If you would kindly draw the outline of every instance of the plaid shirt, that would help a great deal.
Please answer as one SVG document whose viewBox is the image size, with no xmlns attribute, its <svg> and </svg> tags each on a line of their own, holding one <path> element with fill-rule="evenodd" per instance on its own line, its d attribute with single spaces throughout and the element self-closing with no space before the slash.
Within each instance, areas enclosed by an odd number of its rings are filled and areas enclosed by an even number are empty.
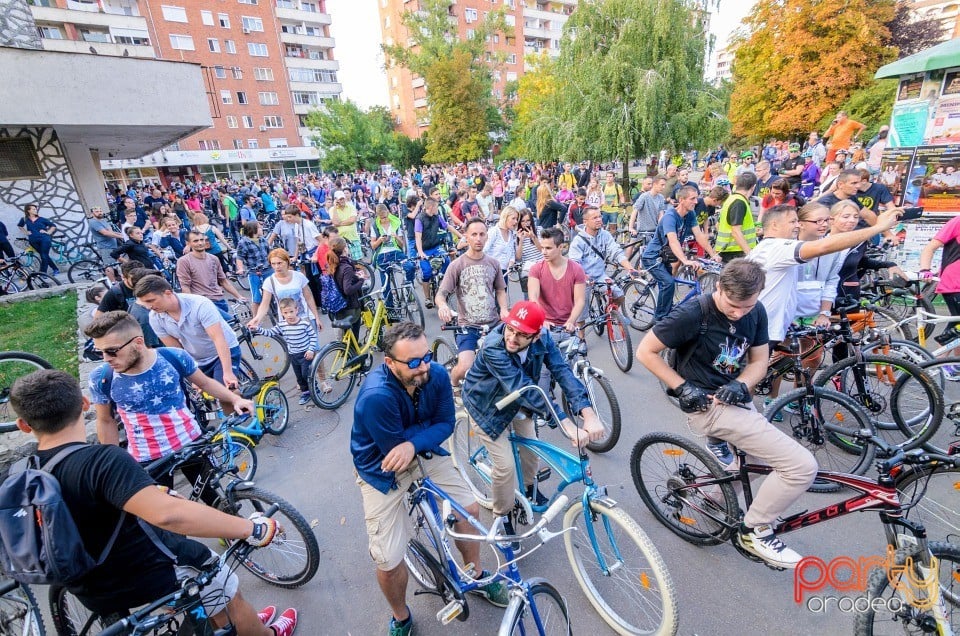
<svg viewBox="0 0 960 636">
<path fill-rule="evenodd" d="M 237 246 L 237 257 L 243 261 L 244 265 L 248 271 L 256 273 L 262 272 L 268 268 L 268 247 L 265 239 L 261 238 L 256 241 L 247 237 L 242 237 Z"/>
</svg>

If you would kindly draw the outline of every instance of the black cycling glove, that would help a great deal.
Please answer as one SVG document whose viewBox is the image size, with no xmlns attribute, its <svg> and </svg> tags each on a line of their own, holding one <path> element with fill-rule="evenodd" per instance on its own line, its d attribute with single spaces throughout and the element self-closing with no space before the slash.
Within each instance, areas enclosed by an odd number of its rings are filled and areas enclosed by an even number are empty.
<svg viewBox="0 0 960 636">
<path fill-rule="evenodd" d="M 736 405 L 748 403 L 752 399 L 747 386 L 743 383 L 736 380 L 732 380 L 725 385 L 717 389 L 714 396 L 721 402 L 731 405 Z"/>
<path fill-rule="evenodd" d="M 680 408 L 683 412 L 690 413 L 706 411 L 709 407 L 709 399 L 706 392 L 688 382 L 685 382 L 677 388 L 667 393 L 678 399 Z"/>
</svg>

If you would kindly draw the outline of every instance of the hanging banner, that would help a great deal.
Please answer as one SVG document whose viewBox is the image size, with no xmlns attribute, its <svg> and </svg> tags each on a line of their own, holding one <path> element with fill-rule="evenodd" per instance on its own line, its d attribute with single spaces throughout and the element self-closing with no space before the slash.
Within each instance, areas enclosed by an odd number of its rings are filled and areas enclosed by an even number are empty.
<svg viewBox="0 0 960 636">
<path fill-rule="evenodd" d="M 880 173 L 877 178 L 879 182 L 886 186 L 892 195 L 894 205 L 901 205 L 909 174 L 910 168 L 914 155 L 915 147 L 907 147 L 905 148 L 889 148 L 885 149 L 882 156 Z"/>
<path fill-rule="evenodd" d="M 956 143 L 960 142 L 960 96 L 939 99 L 937 104 L 929 134 L 929 140 L 924 142 L 931 145 Z"/>
<path fill-rule="evenodd" d="M 907 104 L 898 104 L 894 106 L 891 119 L 891 126 L 889 137 L 891 147 L 918 146 L 924 144 L 924 135 L 930 111 L 928 102 L 918 102 Z"/>
</svg>

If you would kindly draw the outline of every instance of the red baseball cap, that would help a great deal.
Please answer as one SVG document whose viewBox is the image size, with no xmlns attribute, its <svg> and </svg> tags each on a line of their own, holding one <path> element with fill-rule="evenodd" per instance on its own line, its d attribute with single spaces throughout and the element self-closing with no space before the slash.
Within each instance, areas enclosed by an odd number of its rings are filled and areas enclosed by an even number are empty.
<svg viewBox="0 0 960 636">
<path fill-rule="evenodd" d="M 511 309 L 505 323 L 516 330 L 526 334 L 534 334 L 539 333 L 545 320 L 545 313 L 541 306 L 537 303 L 532 301 L 519 301 Z"/>
</svg>

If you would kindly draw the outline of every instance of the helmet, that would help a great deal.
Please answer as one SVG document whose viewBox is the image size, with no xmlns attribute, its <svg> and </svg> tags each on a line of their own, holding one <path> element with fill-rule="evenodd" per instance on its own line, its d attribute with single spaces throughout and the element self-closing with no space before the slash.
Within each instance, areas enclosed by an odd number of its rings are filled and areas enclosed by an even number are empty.
<svg viewBox="0 0 960 636">
<path fill-rule="evenodd" d="M 719 177 L 716 181 L 716 185 L 726 187 L 730 187 L 731 183 L 729 179 L 725 177 Z"/>
<path fill-rule="evenodd" d="M 534 334 L 539 333 L 545 320 L 545 314 L 543 309 L 538 303 L 531 301 L 519 301 L 511 309 L 505 323 L 519 332 L 527 334 Z"/>
<path fill-rule="evenodd" d="M 741 159 L 746 158 L 752 158 L 754 155 L 754 153 L 750 151 L 745 151 L 741 153 L 740 157 Z"/>
</svg>

